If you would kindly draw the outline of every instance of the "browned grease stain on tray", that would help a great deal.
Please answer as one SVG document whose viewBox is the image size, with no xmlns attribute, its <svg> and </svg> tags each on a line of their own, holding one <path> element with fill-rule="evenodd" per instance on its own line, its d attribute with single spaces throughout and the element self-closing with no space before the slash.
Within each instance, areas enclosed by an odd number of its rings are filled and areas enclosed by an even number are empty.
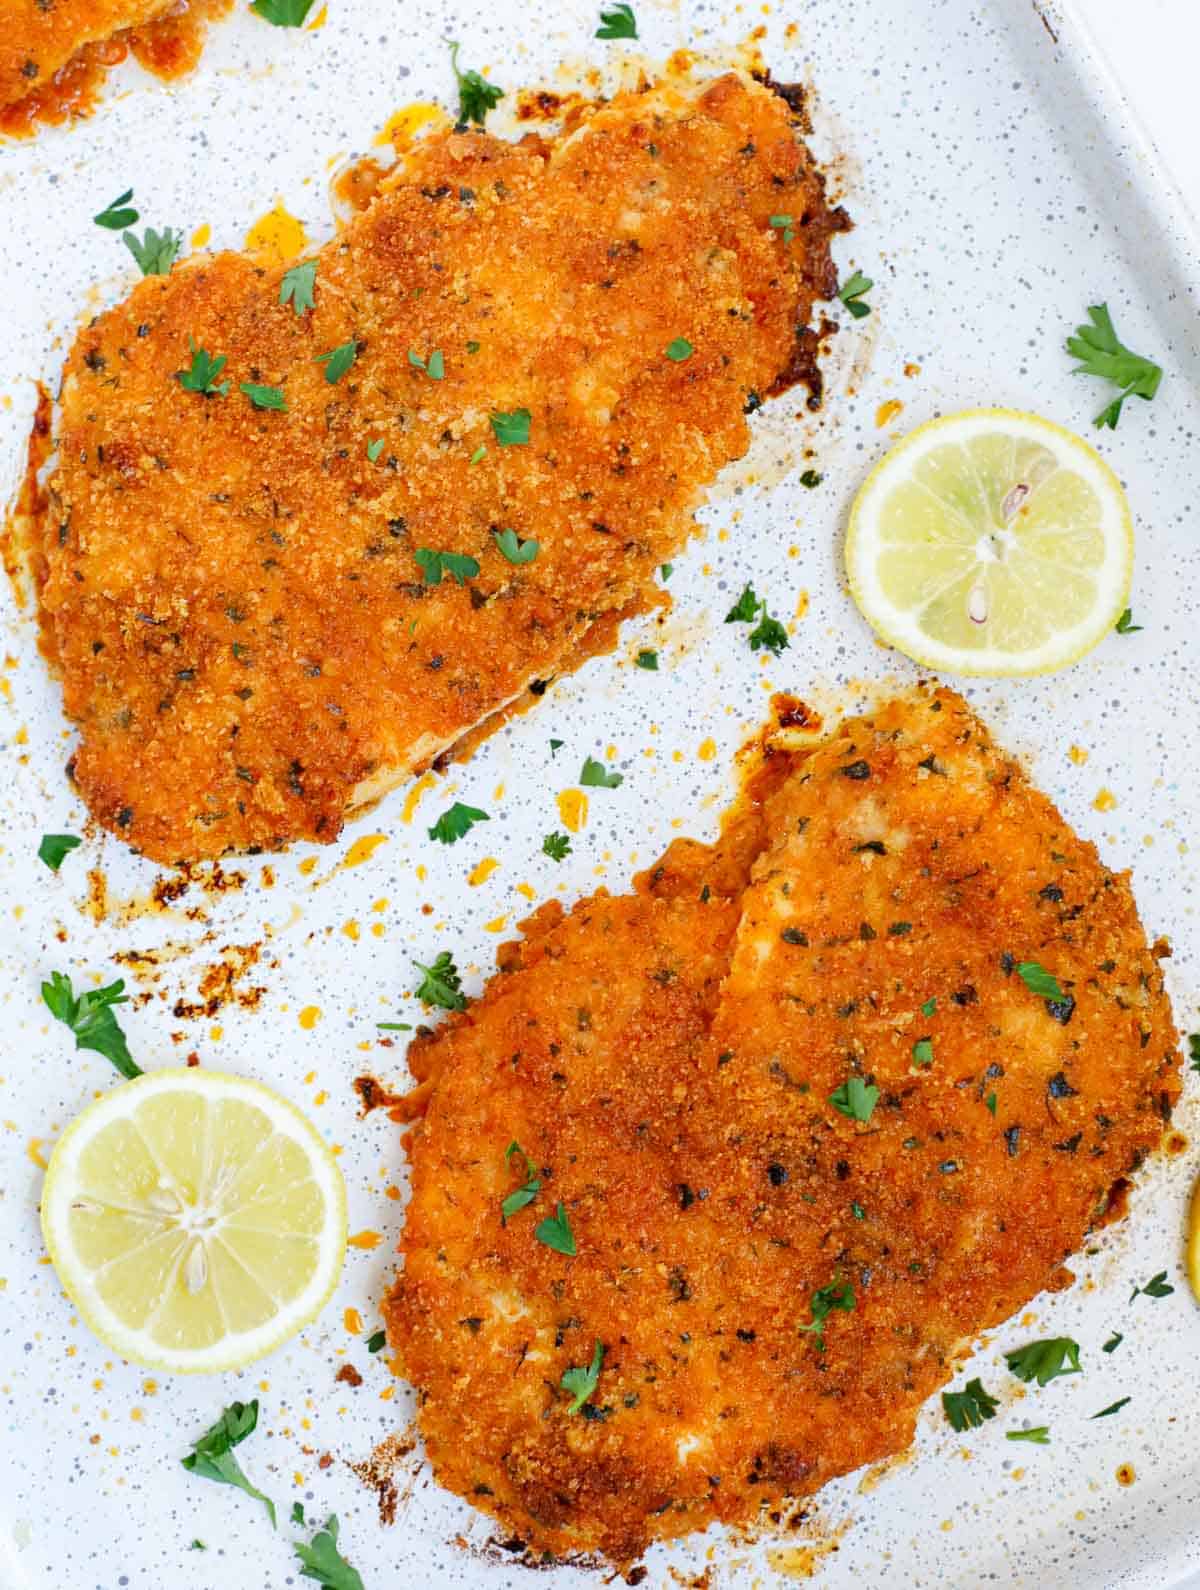
<svg viewBox="0 0 1200 1590">
<path fill-rule="evenodd" d="M 380 1523 L 386 1525 L 394 1524 L 398 1505 L 409 1496 L 422 1460 L 414 1456 L 419 1442 L 415 1433 L 410 1429 L 395 1433 L 378 1444 L 367 1459 L 346 1464 L 366 1487 L 376 1494 Z M 405 1468 L 398 1481 L 396 1472 L 401 1466 Z"/>
</svg>

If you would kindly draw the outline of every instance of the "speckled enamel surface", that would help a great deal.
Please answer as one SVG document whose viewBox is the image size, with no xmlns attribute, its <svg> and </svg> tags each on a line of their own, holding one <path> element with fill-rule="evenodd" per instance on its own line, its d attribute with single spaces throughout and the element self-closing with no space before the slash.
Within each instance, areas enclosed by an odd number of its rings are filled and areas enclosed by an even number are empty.
<svg viewBox="0 0 1200 1590">
<path fill-rule="evenodd" d="M 1023 0 L 814 0 L 795 7 L 640 2 L 641 46 L 652 59 L 692 43 L 729 56 L 752 32 L 777 77 L 814 83 L 817 140 L 859 225 L 839 246 L 839 263 L 874 277 L 873 314 L 838 333 L 825 414 L 813 419 L 793 394 L 756 415 L 752 453 L 723 477 L 670 581 L 674 612 L 630 627 L 616 655 L 590 663 L 461 765 L 392 796 L 332 848 L 227 864 L 224 891 L 194 883 L 164 910 L 149 903 L 158 872 L 109 838 L 89 837 L 54 877 L 35 858 L 42 832 L 85 830 L 63 768 L 72 742 L 28 617 L 4 590 L 0 666 L 0 1579 L 6 1590 L 274 1590 L 300 1582 L 287 1517 L 298 1499 L 312 1521 L 338 1514 L 344 1551 L 369 1588 L 519 1585 L 528 1577 L 465 1504 L 440 1492 L 416 1453 L 399 1460 L 394 1524 L 350 1467 L 409 1421 L 413 1395 L 368 1348 L 401 1220 L 405 1179 L 398 1129 L 381 1113 L 357 1119 L 354 1075 L 404 1084 L 403 1034 L 380 1034 L 377 1021 L 419 1019 L 412 963 L 452 949 L 473 993 L 531 902 L 624 884 L 679 831 L 709 836 L 735 785 L 731 757 L 784 688 L 828 711 L 855 709 L 878 683 L 916 674 L 864 627 L 840 580 L 840 531 L 855 488 L 892 439 L 931 415 L 990 403 L 1037 410 L 1095 440 L 1129 490 L 1138 536 L 1133 606 L 1140 633 L 1111 637 L 1081 665 L 1047 679 L 968 686 L 967 695 L 1110 865 L 1130 868 L 1147 930 L 1172 940 L 1168 979 L 1183 1031 L 1200 1029 L 1196 902 L 1200 744 L 1196 251 L 1070 15 Z M 1191 1145 L 1146 1167 L 1127 1224 L 1102 1234 L 1074 1266 L 1078 1282 L 986 1340 L 973 1363 L 1007 1417 L 961 1437 L 930 1407 L 910 1461 L 828 1487 L 795 1533 L 748 1544 L 711 1535 L 648 1558 L 647 1582 L 749 1586 L 814 1571 L 823 1585 L 1158 1587 L 1183 1584 L 1200 1559 L 1194 1502 L 1200 1477 L 1199 1317 L 1182 1268 L 1183 1221 L 1198 1156 Z M 52 383 L 78 322 L 132 285 L 132 260 L 90 217 L 131 184 L 145 224 L 233 247 L 279 202 L 313 240 L 332 233 L 328 178 L 408 102 L 451 98 L 445 36 L 507 87 L 565 83 L 616 59 L 584 0 L 545 7 L 331 0 L 322 26 L 288 33 L 243 13 L 214 30 L 198 73 L 173 87 L 122 68 L 87 124 L 0 149 L 0 482 L 16 487 L 37 375 Z M 47 1263 L 36 1216 L 44 1163 L 60 1130 L 115 1074 L 47 1018 L 37 985 L 55 967 L 76 978 L 126 976 L 136 1000 L 122 1019 L 135 1057 L 147 1068 L 187 1058 L 272 1081 L 307 1112 L 341 1155 L 354 1239 L 335 1301 L 295 1343 L 240 1375 L 174 1381 L 117 1361 L 79 1323 Z M 1090 304 L 1105 300 L 1129 345 L 1157 357 L 1167 374 L 1152 407 L 1132 399 L 1115 434 L 1090 429 L 1104 394 L 1072 370 L 1062 342 Z M 249 1497 L 193 1478 L 178 1462 L 227 1402 L 260 1398 L 260 1429 L 238 1452 L 251 1478 L 281 1505 L 277 1534 Z M 1030 1391 L 1003 1373 L 1003 1349 L 1051 1333 L 1078 1339 L 1085 1373 Z M 748 579 L 789 627 L 791 646 L 778 660 L 754 654 L 723 616 Z M 620 789 L 588 789 L 586 817 L 561 865 L 541 854 L 542 835 L 581 813 L 573 791 L 588 754 L 624 773 Z M 456 798 L 491 815 L 454 848 L 431 845 L 427 826 Z M 1010 1445 L 1001 1426 L 1049 1424 L 1050 1446 Z M 1200 1146 L 1191 1074 L 1175 1126 Z M 1129 1293 L 1161 1269 L 1176 1290 L 1159 1301 Z M 570 1567 L 538 1581 L 563 1587 L 597 1580 Z M 658 673 L 633 665 L 641 647 L 659 649 Z M 1098 1424 L 1089 1417 L 1124 1395 L 1130 1403 Z M 363 1375 L 358 1387 L 334 1379 L 348 1362 Z"/>
</svg>

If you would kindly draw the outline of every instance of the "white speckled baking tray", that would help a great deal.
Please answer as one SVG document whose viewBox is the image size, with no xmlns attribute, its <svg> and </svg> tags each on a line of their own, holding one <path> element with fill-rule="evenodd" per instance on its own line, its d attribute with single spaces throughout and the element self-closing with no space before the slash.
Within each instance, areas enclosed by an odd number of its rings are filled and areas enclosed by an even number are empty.
<svg viewBox="0 0 1200 1590">
<path fill-rule="evenodd" d="M 840 336 L 834 390 L 821 422 L 799 421 L 787 400 L 759 416 L 754 451 L 715 491 L 702 538 L 677 562 L 658 675 L 631 666 L 653 626 L 635 627 L 616 656 L 591 663 L 424 796 L 414 817 L 400 791 L 334 848 L 245 863 L 245 888 L 211 897 L 195 886 L 166 915 L 146 909 L 155 870 L 96 837 L 53 878 L 34 857 L 43 830 L 81 830 L 85 818 L 62 773 L 70 742 L 28 618 L 3 594 L 0 687 L 0 1193 L 0 1580 L 7 1590 L 273 1590 L 298 1582 L 286 1524 L 273 1535 L 260 1508 L 231 1490 L 197 1482 L 178 1466 L 188 1444 L 232 1398 L 260 1397 L 260 1431 L 240 1455 L 259 1484 L 282 1503 L 342 1518 L 343 1546 L 370 1589 L 519 1585 L 527 1574 L 488 1544 L 493 1527 L 436 1487 L 416 1457 L 399 1472 L 399 1518 L 388 1528 L 350 1467 L 410 1416 L 411 1395 L 366 1348 L 402 1215 L 399 1132 L 382 1114 L 358 1122 L 350 1079 L 363 1068 L 397 1084 L 405 1077 L 402 1049 L 379 1049 L 375 1024 L 404 1005 L 411 956 L 453 947 L 477 989 L 497 943 L 536 898 L 620 887 L 680 829 L 709 835 L 733 786 L 729 757 L 783 687 L 828 707 L 853 704 L 870 682 L 914 672 L 875 645 L 840 584 L 839 526 L 862 474 L 900 430 L 943 410 L 992 403 L 1034 408 L 1086 433 L 1101 395 L 1070 370 L 1062 342 L 1088 304 L 1106 299 L 1126 340 L 1160 358 L 1167 376 L 1153 407 L 1135 403 L 1099 445 L 1127 484 L 1138 524 L 1135 636 L 1113 637 L 1082 665 L 1046 680 L 970 687 L 972 699 L 1109 863 L 1131 867 L 1146 926 L 1174 942 L 1169 980 L 1183 1030 L 1200 1026 L 1196 907 L 1200 701 L 1197 662 L 1200 468 L 1195 241 L 1068 7 L 1025 0 L 813 0 L 792 9 L 638 0 L 647 52 L 736 43 L 758 24 L 775 75 L 816 83 L 820 148 L 832 151 L 858 227 L 838 249 L 876 279 L 874 316 Z M 234 245 L 279 197 L 316 239 L 331 232 L 327 169 L 370 143 L 399 104 L 450 95 L 445 35 L 510 87 L 554 80 L 559 62 L 611 61 L 588 3 L 333 0 L 319 31 L 288 35 L 242 14 L 215 30 L 199 72 L 173 88 L 123 69 L 87 126 L 0 148 L 0 489 L 16 483 L 38 374 L 52 383 L 79 316 L 121 296 L 134 278 L 118 239 L 91 226 L 92 213 L 132 182 L 147 224 L 211 228 L 213 246 Z M 42 1159 L 61 1128 L 114 1074 L 47 1021 L 37 986 L 51 968 L 113 976 L 118 951 L 175 946 L 125 1025 L 142 1065 L 180 1063 L 186 1055 L 275 1082 L 342 1148 L 354 1232 L 379 1232 L 379 1247 L 351 1250 L 337 1299 L 302 1339 L 245 1374 L 174 1382 L 113 1360 L 77 1321 L 46 1262 L 36 1219 Z M 1070 1292 L 1034 1303 L 1027 1326 L 1079 1339 L 1087 1371 L 1038 1394 L 1054 1445 L 1013 1449 L 995 1426 L 961 1439 L 930 1409 L 911 1461 L 865 1487 L 855 1475 L 824 1490 L 805 1529 L 824 1585 L 1178 1587 L 1199 1563 L 1200 1407 L 1195 1388 L 1200 1319 L 1180 1268 L 1182 1225 L 1194 1156 L 1148 1168 L 1130 1222 L 1100 1239 Z M 713 1589 L 772 1578 L 766 1544 L 730 1543 L 714 1535 L 647 1559 L 651 1584 L 708 1569 Z M 618 792 L 593 791 L 590 822 L 562 867 L 539 852 L 582 757 L 612 746 L 626 779 Z M 243 984 L 266 988 L 255 1010 L 232 1005 L 201 1020 L 173 1014 L 223 947 L 264 943 Z M 755 658 L 719 620 L 748 577 L 789 621 L 792 646 L 778 662 Z M 493 813 L 463 844 L 434 852 L 423 831 L 454 791 Z M 1131 1285 L 1165 1268 L 1177 1290 L 1162 1302 L 1130 1301 Z M 89 868 L 105 873 L 110 905 L 102 921 L 84 910 Z M 361 866 L 339 865 L 362 833 L 385 838 Z M 978 1357 L 989 1385 L 1009 1333 L 1000 1329 Z M 806 445 L 826 479 L 816 492 L 797 485 Z M 1193 1077 L 1176 1124 L 1200 1135 Z M 466 874 L 489 854 L 501 865 L 476 888 Z M 1087 1416 L 1125 1394 L 1128 1407 L 1098 1425 Z M 360 1389 L 334 1383 L 341 1362 L 363 1371 Z M 894 399 L 905 407 L 886 430 L 876 412 Z M 1110 1358 L 1098 1349 L 1114 1328 L 1126 1341 Z M 360 1311 L 363 1335 L 346 1330 L 345 1309 Z M 567 1568 L 540 1583 L 585 1584 Z"/>
</svg>

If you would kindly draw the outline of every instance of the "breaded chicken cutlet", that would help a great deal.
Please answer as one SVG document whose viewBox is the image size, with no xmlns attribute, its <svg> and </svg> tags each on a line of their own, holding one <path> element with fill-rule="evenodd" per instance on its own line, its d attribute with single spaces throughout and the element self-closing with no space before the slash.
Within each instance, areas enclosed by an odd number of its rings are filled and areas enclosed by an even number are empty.
<svg viewBox="0 0 1200 1590">
<path fill-rule="evenodd" d="M 132 49 L 142 62 L 163 75 L 174 76 L 196 64 L 207 20 L 231 10 L 232 0 L 193 0 L 181 7 L 176 0 L 3 0 L 0 21 L 0 125 L 6 131 L 26 131 L 45 114 L 57 121 L 86 111 L 95 82 Z"/>
<path fill-rule="evenodd" d="M 846 218 L 832 211 L 784 97 L 732 73 L 695 90 L 662 85 L 594 107 L 562 138 L 509 144 L 479 132 L 439 132 L 421 144 L 387 190 L 315 259 L 315 282 L 231 253 L 184 263 L 165 278 L 150 277 L 81 334 L 68 362 L 37 572 L 44 632 L 81 737 L 74 776 L 94 816 L 152 858 L 169 862 L 338 835 L 344 819 L 593 651 L 612 647 L 617 620 L 654 602 L 654 573 L 688 537 L 704 485 L 749 445 L 746 414 L 812 355 L 811 305 L 836 289 L 828 242 Z"/>
<path fill-rule="evenodd" d="M 814 746 L 787 751 L 784 731 L 716 848 L 678 842 L 630 895 L 542 909 L 477 1002 L 409 1050 L 421 1112 L 409 1139 L 413 1191 L 402 1240 L 403 1270 L 384 1307 L 390 1341 L 419 1393 L 419 1424 L 436 1477 L 541 1552 L 599 1552 L 627 1565 L 654 1539 L 759 1518 L 761 1511 L 908 1446 L 922 1402 L 950 1378 L 972 1339 L 1069 1277 L 1062 1267 L 1090 1229 L 1122 1209 L 1126 1180 L 1158 1142 L 1180 1087 L 1177 1038 L 1157 959 L 1141 930 L 1127 877 L 1110 872 L 950 690 L 903 696 Z"/>
</svg>

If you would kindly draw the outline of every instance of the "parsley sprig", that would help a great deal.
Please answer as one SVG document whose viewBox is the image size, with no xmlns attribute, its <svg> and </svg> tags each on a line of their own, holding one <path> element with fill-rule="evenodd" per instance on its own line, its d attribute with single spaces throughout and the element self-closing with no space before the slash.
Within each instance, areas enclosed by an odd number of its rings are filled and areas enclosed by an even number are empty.
<svg viewBox="0 0 1200 1590">
<path fill-rule="evenodd" d="M 491 426 L 497 443 L 501 446 L 527 445 L 530 437 L 531 415 L 530 410 L 522 408 L 509 412 L 492 412 L 489 417 Z"/>
<path fill-rule="evenodd" d="M 1147 1296 L 1154 1300 L 1159 1300 L 1172 1294 L 1176 1288 L 1165 1280 L 1168 1273 L 1164 1270 L 1156 1274 L 1143 1286 L 1135 1286 L 1131 1295 L 1130 1302 L 1140 1295 Z"/>
<path fill-rule="evenodd" d="M 490 820 L 488 813 L 456 800 L 435 822 L 428 830 L 429 838 L 451 846 L 465 836 L 477 823 Z"/>
<path fill-rule="evenodd" d="M 580 784 L 585 787 L 593 787 L 615 789 L 623 783 L 624 778 L 621 773 L 607 770 L 602 762 L 588 755 L 581 769 Z"/>
<path fill-rule="evenodd" d="M 324 363 L 325 367 L 324 375 L 327 383 L 336 384 L 348 371 L 356 361 L 358 349 L 357 339 L 351 340 L 315 357 L 313 362 Z"/>
<path fill-rule="evenodd" d="M 509 563 L 515 565 L 525 565 L 531 563 L 537 557 L 540 547 L 536 539 L 522 540 L 510 527 L 494 532 L 494 539 L 498 550 Z"/>
<path fill-rule="evenodd" d="M 784 625 L 769 615 L 765 599 L 758 597 L 751 584 L 747 584 L 733 607 L 726 616 L 723 622 L 757 624 L 748 637 L 751 650 L 765 649 L 778 657 L 790 644 Z"/>
<path fill-rule="evenodd" d="M 459 97 L 458 127 L 465 128 L 471 124 L 483 126 L 488 112 L 495 107 L 504 96 L 504 92 L 499 86 L 488 81 L 476 70 L 461 71 L 458 62 L 460 43 L 449 40 L 451 63 L 456 80 Z"/>
<path fill-rule="evenodd" d="M 562 1390 L 572 1394 L 573 1399 L 566 1411 L 570 1415 L 576 1413 L 591 1396 L 596 1389 L 602 1368 L 605 1352 L 603 1344 L 597 1340 L 594 1344 L 593 1354 L 590 1364 L 585 1367 L 571 1367 L 564 1372 L 559 1383 Z"/>
<path fill-rule="evenodd" d="M 575 1240 L 563 1202 L 557 1202 L 555 1214 L 542 1220 L 535 1228 L 534 1235 L 537 1240 L 552 1249 L 567 1256 L 575 1256 L 577 1251 Z"/>
<path fill-rule="evenodd" d="M 1134 353 L 1122 344 L 1116 333 L 1106 303 L 1087 308 L 1091 324 L 1080 325 L 1066 343 L 1067 352 L 1080 361 L 1073 372 L 1098 377 L 1122 389 L 1119 395 L 1096 416 L 1094 422 L 1098 428 L 1116 429 L 1126 398 L 1136 396 L 1148 401 L 1156 396 L 1163 374 L 1162 368 L 1148 358 Z"/>
<path fill-rule="evenodd" d="M 879 1097 L 879 1087 L 865 1083 L 860 1076 L 852 1075 L 829 1095 L 829 1102 L 841 1113 L 854 1120 L 865 1123 L 869 1121 Z"/>
<path fill-rule="evenodd" d="M 1114 627 L 1116 632 L 1122 635 L 1142 632 L 1143 626 L 1134 622 L 1131 608 L 1126 607 L 1119 616 Z"/>
<path fill-rule="evenodd" d="M 130 188 L 113 200 L 100 212 L 93 217 L 94 224 L 109 230 L 120 231 L 135 224 L 139 218 L 139 213 L 136 208 L 130 207 L 134 189 Z"/>
<path fill-rule="evenodd" d="M 205 349 L 197 345 L 189 332 L 188 339 L 191 361 L 189 369 L 176 372 L 180 385 L 185 389 L 209 397 L 218 395 L 224 397 L 228 392 L 231 384 L 230 380 L 218 381 L 219 377 L 227 362 L 227 356 L 223 354 L 213 356 Z"/>
<path fill-rule="evenodd" d="M 571 843 L 568 836 L 555 830 L 543 838 L 542 852 L 556 862 L 562 862 L 571 852 Z"/>
<path fill-rule="evenodd" d="M 461 976 L 449 951 L 442 951 L 428 967 L 414 960 L 413 964 L 423 975 L 423 979 L 415 992 L 415 997 L 426 1004 L 452 1011 L 464 1010 L 468 1001 L 461 991 Z"/>
<path fill-rule="evenodd" d="M 942 1397 L 943 1410 L 950 1425 L 958 1433 L 981 1427 L 984 1422 L 994 1417 L 999 1405 L 998 1401 L 985 1391 L 979 1378 L 975 1377 L 969 1381 L 961 1392 L 943 1392 Z"/>
<path fill-rule="evenodd" d="M 294 1544 L 293 1549 L 302 1566 L 300 1577 L 314 1581 L 326 1590 L 364 1590 L 363 1582 L 357 1570 L 347 1562 L 338 1549 L 339 1524 L 336 1515 L 330 1515 L 322 1528 L 314 1536 L 309 1545 Z"/>
<path fill-rule="evenodd" d="M 280 280 L 279 303 L 284 306 L 290 301 L 296 315 L 300 316 L 314 307 L 315 301 L 314 293 L 318 262 L 315 258 L 300 263 L 288 269 Z"/>
<path fill-rule="evenodd" d="M 273 25 L 286 28 L 299 28 L 304 24 L 315 0 L 252 0 L 251 11 Z"/>
<path fill-rule="evenodd" d="M 50 870 L 57 872 L 66 856 L 82 844 L 82 839 L 70 834 L 44 834 L 41 839 L 38 850 L 38 857 Z"/>
<path fill-rule="evenodd" d="M 501 1205 L 502 1224 L 506 1224 L 509 1217 L 531 1204 L 541 1189 L 542 1184 L 528 1155 L 515 1138 L 507 1147 L 504 1158 L 506 1165 L 516 1156 L 524 1163 L 525 1181 L 504 1198 Z"/>
<path fill-rule="evenodd" d="M 70 977 L 54 970 L 50 980 L 41 985 L 42 998 L 52 1015 L 71 1030 L 76 1039 L 76 1049 L 94 1051 L 108 1058 L 124 1077 L 133 1078 L 142 1074 L 141 1068 L 133 1061 L 123 1032 L 111 1007 L 128 1001 L 122 978 L 108 985 L 75 995 Z"/>
<path fill-rule="evenodd" d="M 611 10 L 600 12 L 601 26 L 595 31 L 595 37 L 601 39 L 637 39 L 638 35 L 635 15 L 630 5 L 624 0 L 618 0 Z"/>
<path fill-rule="evenodd" d="M 259 1405 L 256 1398 L 247 1403 L 233 1402 L 221 1415 L 208 1431 L 194 1442 L 192 1453 L 182 1460 L 183 1467 L 199 1477 L 234 1486 L 263 1503 L 275 1527 L 276 1523 L 275 1503 L 249 1482 L 232 1450 L 247 1438 L 257 1427 Z"/>
<path fill-rule="evenodd" d="M 848 279 L 839 286 L 837 296 L 854 319 L 866 318 L 871 312 L 871 306 L 864 301 L 866 293 L 873 288 L 875 282 L 856 269 Z"/>
<path fill-rule="evenodd" d="M 1037 1341 L 1005 1354 L 1005 1362 L 1012 1373 L 1027 1383 L 1035 1380 L 1043 1388 L 1053 1380 L 1062 1376 L 1081 1372 L 1079 1344 L 1070 1338 L 1056 1337 Z"/>
<path fill-rule="evenodd" d="M 852 1312 L 857 1306 L 852 1284 L 837 1278 L 832 1282 L 812 1292 L 810 1305 L 812 1317 L 809 1323 L 800 1324 L 797 1328 L 801 1333 L 813 1333 L 815 1347 L 821 1354 L 825 1351 L 824 1325 L 830 1314 L 836 1311 Z"/>
<path fill-rule="evenodd" d="M 419 547 L 414 553 L 414 558 L 422 570 L 425 583 L 431 586 L 438 586 L 447 574 L 461 587 L 467 579 L 476 577 L 480 571 L 480 563 L 473 556 Z"/>
<path fill-rule="evenodd" d="M 164 276 L 168 274 L 182 247 L 182 235 L 167 227 L 161 234 L 151 228 L 147 228 L 141 241 L 132 231 L 126 230 L 122 235 L 123 242 L 132 255 L 143 276 L 158 275 Z"/>
</svg>

